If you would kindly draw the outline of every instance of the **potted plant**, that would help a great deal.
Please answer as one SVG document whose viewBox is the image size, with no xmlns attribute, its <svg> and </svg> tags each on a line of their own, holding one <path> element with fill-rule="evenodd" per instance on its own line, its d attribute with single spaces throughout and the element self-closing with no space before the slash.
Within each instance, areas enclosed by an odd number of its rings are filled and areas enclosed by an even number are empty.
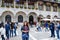
<svg viewBox="0 0 60 40">
<path fill-rule="evenodd" d="M 9 4 L 8 6 L 5 7 L 9 8 Z"/>
<path fill-rule="evenodd" d="M 23 8 L 23 6 L 20 6 L 20 8 Z"/>
<path fill-rule="evenodd" d="M 38 10 L 38 8 L 35 9 Z"/>
<path fill-rule="evenodd" d="M 23 7 L 26 9 L 27 9 L 27 7 Z"/>
<path fill-rule="evenodd" d="M 34 9 L 34 8 L 35 7 L 31 8 Z"/>
<path fill-rule="evenodd" d="M 19 8 L 17 5 L 16 8 Z"/>
<path fill-rule="evenodd" d="M 1 5 L 1 7 L 4 7 L 4 5 Z"/>
<path fill-rule="evenodd" d="M 10 6 L 13 8 L 14 8 L 14 6 Z"/>
</svg>

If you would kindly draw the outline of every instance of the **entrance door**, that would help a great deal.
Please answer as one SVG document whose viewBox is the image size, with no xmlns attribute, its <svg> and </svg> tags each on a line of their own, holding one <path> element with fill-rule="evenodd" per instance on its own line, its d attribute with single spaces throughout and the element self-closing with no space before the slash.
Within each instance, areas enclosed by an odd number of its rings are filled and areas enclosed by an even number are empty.
<svg viewBox="0 0 60 40">
<path fill-rule="evenodd" d="M 32 15 L 30 16 L 29 17 L 29 23 L 32 24 L 33 24 L 34 20 L 33 22 L 34 19 Z"/>
<path fill-rule="evenodd" d="M 20 15 L 18 17 L 18 22 L 23 22 L 23 17 L 24 16 Z"/>
<path fill-rule="evenodd" d="M 11 22 L 11 16 L 10 15 L 6 15 L 5 20 L 6 21 Z"/>
</svg>

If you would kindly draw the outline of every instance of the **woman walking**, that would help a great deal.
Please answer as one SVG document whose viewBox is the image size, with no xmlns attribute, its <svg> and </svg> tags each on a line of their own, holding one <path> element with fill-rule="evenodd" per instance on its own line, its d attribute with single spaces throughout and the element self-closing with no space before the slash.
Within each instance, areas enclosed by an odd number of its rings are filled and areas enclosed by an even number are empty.
<svg viewBox="0 0 60 40">
<path fill-rule="evenodd" d="M 29 40 L 29 27 L 27 21 L 25 21 L 23 27 L 21 28 L 22 34 L 22 40 Z"/>
</svg>

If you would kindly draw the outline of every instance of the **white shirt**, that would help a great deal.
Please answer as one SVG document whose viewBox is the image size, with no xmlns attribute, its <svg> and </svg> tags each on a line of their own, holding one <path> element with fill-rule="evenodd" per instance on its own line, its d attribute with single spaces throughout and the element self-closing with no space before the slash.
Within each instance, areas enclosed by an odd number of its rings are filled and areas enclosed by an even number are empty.
<svg viewBox="0 0 60 40">
<path fill-rule="evenodd" d="M 0 30 L 1 35 L 5 35 L 5 28 L 1 27 Z"/>
</svg>

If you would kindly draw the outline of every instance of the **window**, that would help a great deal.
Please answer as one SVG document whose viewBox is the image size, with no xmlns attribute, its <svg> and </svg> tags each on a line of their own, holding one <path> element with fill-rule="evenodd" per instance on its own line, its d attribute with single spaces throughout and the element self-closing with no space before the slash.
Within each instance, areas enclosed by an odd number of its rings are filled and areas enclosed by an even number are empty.
<svg viewBox="0 0 60 40">
<path fill-rule="evenodd" d="M 23 17 L 24 16 L 20 15 L 18 17 L 18 22 L 23 22 Z"/>
<path fill-rule="evenodd" d="M 53 11 L 56 12 L 57 12 L 57 6 L 53 6 Z"/>
<path fill-rule="evenodd" d="M 38 6 L 39 10 L 43 10 L 43 5 L 40 5 Z"/>
<path fill-rule="evenodd" d="M 6 21 L 11 22 L 11 16 L 10 15 L 6 15 L 5 20 Z"/>
<path fill-rule="evenodd" d="M 47 5 L 49 6 L 46 6 L 46 11 L 51 11 L 51 6 Z"/>
</svg>

